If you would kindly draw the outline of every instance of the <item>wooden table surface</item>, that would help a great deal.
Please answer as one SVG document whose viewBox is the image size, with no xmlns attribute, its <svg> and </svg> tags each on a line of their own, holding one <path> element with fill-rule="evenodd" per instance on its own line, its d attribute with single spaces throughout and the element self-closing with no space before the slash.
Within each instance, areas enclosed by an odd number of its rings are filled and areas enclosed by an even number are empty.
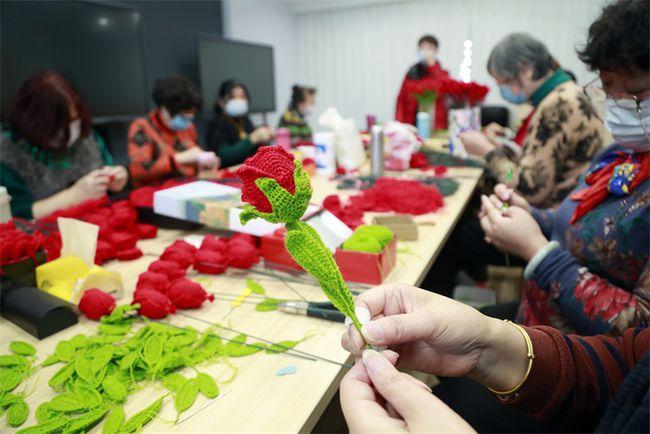
<svg viewBox="0 0 650 434">
<path fill-rule="evenodd" d="M 220 384 L 221 394 L 213 403 L 177 425 L 166 422 L 175 419 L 176 414 L 171 400 L 167 399 L 158 418 L 144 428 L 146 432 L 310 432 L 336 391 L 341 377 L 348 370 L 340 365 L 349 361 L 349 354 L 339 346 L 343 324 L 278 312 L 257 312 L 253 303 L 232 308 L 229 301 L 216 300 L 197 310 L 187 311 L 193 318 L 176 315 L 168 317 L 170 324 L 190 325 L 200 330 L 207 329 L 209 323 L 229 324 L 234 329 L 272 341 L 301 339 L 308 333 L 311 337 L 298 345 L 297 349 L 329 360 L 306 360 L 287 354 L 270 355 L 263 352 L 247 357 L 230 359 L 238 369 L 237 377 L 229 384 Z M 457 177 L 459 189 L 453 196 L 445 198 L 445 206 L 436 213 L 416 217 L 420 233 L 418 241 L 398 243 L 408 252 L 398 253 L 398 265 L 386 279 L 390 282 L 402 282 L 415 285 L 420 283 L 464 209 L 482 173 L 478 168 L 449 169 L 448 176 Z M 294 299 L 325 300 L 323 293 L 311 283 L 298 283 L 260 274 L 230 269 L 222 276 L 201 276 L 211 282 L 205 290 L 213 293 L 238 295 L 245 288 L 244 279 L 249 276 L 262 285 L 271 297 Z M 110 262 L 105 268 L 120 272 L 124 282 L 124 293 L 117 303 L 129 303 L 138 276 L 174 240 L 191 234 L 182 231 L 160 230 L 157 239 L 140 241 L 138 245 L 146 255 L 131 262 Z M 79 333 L 96 334 L 96 323 L 82 317 L 77 325 L 40 341 L 0 317 L 0 354 L 7 353 L 10 340 L 19 339 L 35 344 L 39 362 L 53 352 L 57 342 Z M 34 410 L 42 402 L 50 399 L 54 394 L 46 382 L 61 366 L 55 365 L 40 370 L 20 386 L 19 391 L 24 387 L 31 392 L 27 399 L 31 414 L 23 427 L 35 424 Z M 160 384 L 151 384 L 128 398 L 125 407 L 127 418 L 167 392 Z M 315 176 L 313 180 L 315 203 L 335 190 L 335 184 Z M 206 365 L 202 370 L 212 375 L 219 381 L 229 377 L 232 370 L 222 363 Z M 200 395 L 197 401 L 183 416 L 190 415 L 208 403 L 208 399 Z M 278 377 L 275 372 L 288 365 L 296 365 L 297 373 Z M 14 432 L 5 423 L 4 416 L 0 421 L 0 432 Z M 258 264 L 254 269 L 267 273 L 267 269 Z M 223 332 L 224 337 L 234 337 L 235 333 Z M 190 269 L 189 278 L 198 277 Z M 101 432 L 101 424 L 92 431 Z M 205 230 L 194 233 L 201 234 L 209 232 Z"/>
</svg>

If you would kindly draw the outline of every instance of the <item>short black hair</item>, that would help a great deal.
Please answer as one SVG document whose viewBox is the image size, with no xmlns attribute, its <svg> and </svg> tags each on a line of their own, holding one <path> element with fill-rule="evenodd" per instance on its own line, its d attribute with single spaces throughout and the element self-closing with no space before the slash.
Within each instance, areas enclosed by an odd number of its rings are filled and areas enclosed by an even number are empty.
<svg viewBox="0 0 650 434">
<path fill-rule="evenodd" d="M 292 109 L 296 110 L 298 105 L 306 100 L 309 95 L 316 95 L 316 88 L 313 87 L 303 86 L 296 84 L 292 86 L 292 91 L 291 100 L 289 106 Z"/>
<path fill-rule="evenodd" d="M 250 100 L 250 96 L 247 87 L 241 82 L 235 79 L 228 79 L 221 83 L 218 94 L 219 99 L 223 99 L 231 96 L 233 91 L 238 87 L 242 88 L 247 98 Z"/>
<path fill-rule="evenodd" d="M 418 46 L 425 42 L 433 44 L 437 48 L 439 47 L 439 43 L 438 39 L 434 36 L 430 34 L 426 34 L 421 37 L 418 41 Z"/>
<path fill-rule="evenodd" d="M 577 51 L 579 58 L 593 71 L 599 71 L 603 70 L 614 71 L 618 70 L 627 71 L 638 69 L 642 71 L 650 71 L 650 2 L 646 0 L 618 0 L 604 8 L 599 18 L 591 24 L 586 45 Z"/>
<path fill-rule="evenodd" d="M 158 107 L 165 107 L 170 113 L 173 116 L 185 110 L 200 109 L 202 102 L 201 94 L 197 86 L 187 77 L 180 75 L 171 75 L 157 80 L 154 85 L 153 96 L 154 101 Z"/>
</svg>

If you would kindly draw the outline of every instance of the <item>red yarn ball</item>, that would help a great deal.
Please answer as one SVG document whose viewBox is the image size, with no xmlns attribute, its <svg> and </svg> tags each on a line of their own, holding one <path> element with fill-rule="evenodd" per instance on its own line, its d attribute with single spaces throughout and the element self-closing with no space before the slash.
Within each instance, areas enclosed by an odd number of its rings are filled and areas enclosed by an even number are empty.
<svg viewBox="0 0 650 434">
<path fill-rule="evenodd" d="M 94 288 L 96 289 L 91 289 L 85 290 L 78 304 L 79 310 L 88 318 L 94 320 L 99 320 L 102 316 L 110 314 L 116 305 L 114 297 L 104 291 Z"/>
<path fill-rule="evenodd" d="M 199 284 L 186 279 L 179 279 L 169 288 L 168 295 L 173 304 L 180 309 L 186 309 L 199 308 L 206 299 L 212 302 L 214 298 L 213 294 L 208 294 Z"/>
<path fill-rule="evenodd" d="M 148 271 L 164 274 L 167 276 L 170 281 L 180 277 L 184 277 L 186 273 L 185 270 L 181 269 L 178 263 L 170 261 L 164 260 L 158 260 L 151 263 L 148 268 Z"/>
<path fill-rule="evenodd" d="M 154 289 L 160 292 L 165 293 L 170 285 L 170 281 L 167 275 L 149 271 L 147 271 L 140 274 L 136 287 L 137 289 L 144 288 L 149 288 Z"/>
<path fill-rule="evenodd" d="M 161 319 L 166 317 L 167 315 L 176 311 L 175 307 L 171 302 L 168 296 L 155 290 L 143 288 L 144 289 L 138 289 L 133 295 L 133 304 L 139 303 L 141 305 L 137 312 L 141 315 L 151 319 Z"/>
</svg>

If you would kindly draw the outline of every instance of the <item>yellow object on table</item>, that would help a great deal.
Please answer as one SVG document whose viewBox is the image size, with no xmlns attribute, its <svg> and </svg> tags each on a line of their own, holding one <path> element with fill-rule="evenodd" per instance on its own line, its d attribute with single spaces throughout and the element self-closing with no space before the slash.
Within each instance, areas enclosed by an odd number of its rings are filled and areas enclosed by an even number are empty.
<svg viewBox="0 0 650 434">
<path fill-rule="evenodd" d="M 97 265 L 90 267 L 80 258 L 76 256 L 65 256 L 41 265 L 36 268 L 36 282 L 38 288 L 59 298 L 76 304 L 84 290 L 92 288 L 97 288 L 107 292 L 119 292 L 122 288 L 122 280 L 119 273 L 107 270 Z"/>
</svg>

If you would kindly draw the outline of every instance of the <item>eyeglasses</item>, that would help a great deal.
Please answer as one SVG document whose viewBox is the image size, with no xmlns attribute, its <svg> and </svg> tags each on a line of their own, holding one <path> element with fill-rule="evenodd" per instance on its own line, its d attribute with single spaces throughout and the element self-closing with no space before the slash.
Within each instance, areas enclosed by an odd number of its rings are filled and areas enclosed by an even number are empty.
<svg viewBox="0 0 650 434">
<path fill-rule="evenodd" d="M 602 103 L 609 99 L 617 106 L 622 109 L 630 111 L 636 111 L 640 123 L 645 133 L 646 137 L 649 137 L 650 126 L 646 126 L 642 114 L 643 109 L 650 105 L 650 89 L 636 93 L 632 93 L 627 91 L 605 91 L 599 78 L 597 77 L 582 88 L 584 92 L 593 102 Z"/>
</svg>

